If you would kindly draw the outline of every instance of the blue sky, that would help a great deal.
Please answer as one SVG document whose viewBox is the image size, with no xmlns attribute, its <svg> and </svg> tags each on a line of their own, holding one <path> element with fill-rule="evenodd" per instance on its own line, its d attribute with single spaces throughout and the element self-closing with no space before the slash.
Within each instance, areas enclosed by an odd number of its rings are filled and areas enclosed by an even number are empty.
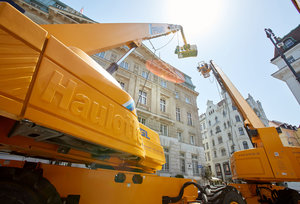
<svg viewBox="0 0 300 204">
<path fill-rule="evenodd" d="M 300 107 L 296 100 L 285 83 L 272 77 L 271 74 L 277 70 L 276 66 L 270 63 L 274 50 L 273 46 L 264 33 L 264 28 L 271 28 L 277 36 L 282 37 L 300 24 L 300 16 L 290 0 L 187 0 L 183 1 L 177 0 L 129 0 L 125 1 L 119 0 L 110 1 L 74 0 L 61 0 L 66 4 L 79 11 L 83 6 L 85 15 L 92 19 L 102 23 L 132 23 L 136 22 L 151 23 L 164 23 L 179 24 L 183 26 L 188 43 L 198 45 L 198 57 L 194 58 L 178 59 L 174 52 L 175 48 L 178 43 L 177 36 L 164 48 L 156 52 L 165 61 L 192 77 L 193 82 L 199 95 L 197 101 L 199 109 L 199 114 L 205 112 L 207 100 L 213 100 L 215 104 L 221 99 L 215 83 L 212 79 L 205 79 L 196 71 L 197 63 L 203 60 L 207 62 L 212 59 L 219 65 L 239 90 L 245 98 L 250 93 L 255 99 L 260 101 L 269 120 L 276 120 L 296 125 L 300 125 Z M 151 40 L 156 48 L 166 44 L 173 35 Z M 183 41 L 179 40 L 181 46 Z"/>
</svg>

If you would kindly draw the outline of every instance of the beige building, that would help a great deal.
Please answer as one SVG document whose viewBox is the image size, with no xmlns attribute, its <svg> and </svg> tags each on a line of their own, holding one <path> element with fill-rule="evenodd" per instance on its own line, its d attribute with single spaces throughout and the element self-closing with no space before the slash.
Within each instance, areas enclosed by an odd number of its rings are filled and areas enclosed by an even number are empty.
<svg viewBox="0 0 300 204">
<path fill-rule="evenodd" d="M 201 170 L 204 160 L 202 144 L 199 127 L 198 112 L 196 101 L 198 94 L 195 90 L 190 77 L 184 74 L 185 79 L 185 83 L 181 84 L 176 84 L 165 80 L 149 72 L 145 65 L 147 60 L 159 59 L 145 46 L 141 46 L 134 51 L 120 66 L 117 72 L 113 74 L 121 85 L 133 98 L 136 103 L 138 117 L 140 122 L 154 130 L 160 134 L 161 144 L 164 146 L 167 163 L 163 166 L 163 170 L 158 173 L 163 176 L 171 176 L 182 175 L 186 177 L 193 178 L 200 180 Z M 123 47 L 94 55 L 94 59 L 105 68 L 125 54 L 127 49 Z"/>
<path fill-rule="evenodd" d="M 166 163 L 158 174 L 164 176 L 172 176 L 181 175 L 201 181 L 201 169 L 204 162 L 204 153 L 202 145 L 202 139 L 200 135 L 198 113 L 196 101 L 198 95 L 192 82 L 190 77 L 184 74 L 185 79 L 185 83 L 179 84 L 175 84 L 158 77 L 147 70 L 145 64 L 147 60 L 160 59 L 145 46 L 138 48 L 122 62 L 117 72 L 113 74 L 120 84 L 133 98 L 136 102 L 137 110 L 139 121 L 159 133 L 161 142 L 165 149 Z M 83 15 L 57 0 L 49 1 L 27 0 L 17 0 L 15 2 L 25 9 L 25 14 L 38 24 L 69 23 L 94 23 L 94 21 Z M 117 61 L 127 50 L 126 46 L 114 49 L 91 56 L 104 68 L 107 68 L 111 63 Z"/>
<path fill-rule="evenodd" d="M 281 133 L 279 133 L 279 136 L 283 145 L 286 146 L 300 146 L 300 142 L 299 137 L 297 133 L 297 130 L 300 130 L 295 126 L 293 126 L 288 124 L 272 120 L 274 121 L 269 121 L 269 125 L 272 127 L 276 127 L 276 128 L 280 127 L 281 131 Z"/>
</svg>

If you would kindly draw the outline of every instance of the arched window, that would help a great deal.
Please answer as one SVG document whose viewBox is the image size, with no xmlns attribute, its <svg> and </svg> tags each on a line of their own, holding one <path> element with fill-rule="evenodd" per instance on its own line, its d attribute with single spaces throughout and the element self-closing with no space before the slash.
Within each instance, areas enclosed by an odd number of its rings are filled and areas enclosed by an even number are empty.
<svg viewBox="0 0 300 204">
<path fill-rule="evenodd" d="M 243 141 L 243 145 L 244 149 L 249 149 L 249 147 L 247 141 Z"/>
</svg>

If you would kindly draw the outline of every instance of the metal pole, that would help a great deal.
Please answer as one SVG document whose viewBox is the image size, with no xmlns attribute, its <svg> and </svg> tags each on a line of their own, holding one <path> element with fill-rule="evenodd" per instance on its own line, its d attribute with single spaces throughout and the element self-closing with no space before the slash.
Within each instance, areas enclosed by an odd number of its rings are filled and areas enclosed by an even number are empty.
<svg viewBox="0 0 300 204">
<path fill-rule="evenodd" d="M 275 47 L 275 48 L 281 57 L 285 62 L 291 71 L 294 75 L 297 81 L 300 83 L 300 74 L 297 74 L 291 65 L 286 58 L 283 52 L 281 52 L 281 51 L 278 47 L 278 45 L 277 47 L 278 42 L 275 35 L 271 29 L 265 29 L 266 34 L 267 36 L 271 41 Z M 275 42 L 272 37 L 277 41 Z"/>
</svg>

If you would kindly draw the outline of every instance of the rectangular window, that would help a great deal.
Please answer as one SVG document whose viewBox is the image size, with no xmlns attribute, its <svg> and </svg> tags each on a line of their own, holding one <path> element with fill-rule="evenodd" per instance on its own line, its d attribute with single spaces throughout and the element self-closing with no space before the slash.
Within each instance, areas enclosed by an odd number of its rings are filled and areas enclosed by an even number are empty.
<svg viewBox="0 0 300 204">
<path fill-rule="evenodd" d="M 179 92 L 175 92 L 175 98 L 178 99 L 179 99 Z"/>
<path fill-rule="evenodd" d="M 163 124 L 160 124 L 160 131 L 162 135 L 167 136 L 168 136 L 168 126 Z"/>
<path fill-rule="evenodd" d="M 182 142 L 182 132 L 177 132 L 177 137 L 180 142 Z"/>
<path fill-rule="evenodd" d="M 161 79 L 161 86 L 165 88 L 167 87 L 167 82 L 166 81 Z"/>
<path fill-rule="evenodd" d="M 195 137 L 192 135 L 190 135 L 190 144 L 194 145 L 195 143 Z"/>
<path fill-rule="evenodd" d="M 191 126 L 192 126 L 193 122 L 192 124 L 192 117 L 191 113 L 187 112 L 187 124 Z"/>
<path fill-rule="evenodd" d="M 226 151 L 223 147 L 223 149 L 221 149 L 221 154 L 222 156 L 226 156 Z"/>
<path fill-rule="evenodd" d="M 103 52 L 95 54 L 101 58 L 104 58 L 105 56 L 105 52 Z"/>
<path fill-rule="evenodd" d="M 206 143 L 206 144 L 206 148 L 208 151 L 209 147 L 208 143 Z"/>
<path fill-rule="evenodd" d="M 231 133 L 228 133 L 228 139 L 231 140 L 232 140 L 232 136 Z"/>
<path fill-rule="evenodd" d="M 218 143 L 221 144 L 223 143 L 222 137 L 218 137 Z"/>
<path fill-rule="evenodd" d="M 217 153 L 218 152 L 214 151 L 214 158 L 217 158 Z"/>
<path fill-rule="evenodd" d="M 164 99 L 160 99 L 160 111 L 165 112 L 166 112 L 166 101 Z"/>
<path fill-rule="evenodd" d="M 146 119 L 142 117 L 139 116 L 138 119 L 139 122 L 145 125 L 146 123 Z"/>
<path fill-rule="evenodd" d="M 176 119 L 177 121 L 181 121 L 181 119 L 180 108 L 176 108 Z"/>
<path fill-rule="evenodd" d="M 232 105 L 232 110 L 237 110 L 236 106 Z"/>
<path fill-rule="evenodd" d="M 138 64 L 134 64 L 134 73 L 138 74 L 139 69 L 139 65 Z"/>
<path fill-rule="evenodd" d="M 120 67 L 121 67 L 127 70 L 129 69 L 129 65 L 126 61 L 122 61 L 120 65 Z"/>
<path fill-rule="evenodd" d="M 139 103 L 142 104 L 147 105 L 147 93 L 140 90 L 139 91 Z"/>
<path fill-rule="evenodd" d="M 162 171 L 169 171 L 169 149 L 168 148 L 164 148 L 165 158 L 166 162 L 162 167 Z"/>
<path fill-rule="evenodd" d="M 237 115 L 235 116 L 236 122 L 240 122 L 240 117 Z"/>
<path fill-rule="evenodd" d="M 210 152 L 207 152 L 207 158 L 209 162 L 211 160 L 210 156 Z"/>
<path fill-rule="evenodd" d="M 240 136 L 241 135 L 245 135 L 244 131 L 242 127 L 237 128 L 239 129 Z"/>
<path fill-rule="evenodd" d="M 215 142 L 213 138 L 212 141 L 212 145 L 215 146 Z"/>
<path fill-rule="evenodd" d="M 199 175 L 198 161 L 196 160 L 192 160 L 193 176 L 194 175 Z"/>
<path fill-rule="evenodd" d="M 223 162 L 223 167 L 225 175 L 231 175 L 230 167 L 229 162 L 225 162 L 224 164 Z"/>
<path fill-rule="evenodd" d="M 185 98 L 185 102 L 189 104 L 191 104 L 190 99 L 187 95 Z"/>
<path fill-rule="evenodd" d="M 117 60 L 117 55 L 113 53 L 111 53 L 111 55 L 110 59 L 112 62 L 116 62 Z"/>
<path fill-rule="evenodd" d="M 296 61 L 293 56 L 289 56 L 288 58 L 287 56 L 287 60 L 290 64 L 294 62 L 295 61 Z"/>
<path fill-rule="evenodd" d="M 149 72 L 143 71 L 142 72 L 142 77 L 146 79 L 148 79 L 149 75 Z"/>
<path fill-rule="evenodd" d="M 221 166 L 218 162 L 216 165 L 215 163 L 215 167 L 217 176 L 222 176 L 222 173 Z"/>
<path fill-rule="evenodd" d="M 185 153 L 180 153 L 180 168 L 182 173 L 185 173 Z"/>
<path fill-rule="evenodd" d="M 125 89 L 125 83 L 120 81 L 118 81 L 123 90 Z"/>
</svg>

